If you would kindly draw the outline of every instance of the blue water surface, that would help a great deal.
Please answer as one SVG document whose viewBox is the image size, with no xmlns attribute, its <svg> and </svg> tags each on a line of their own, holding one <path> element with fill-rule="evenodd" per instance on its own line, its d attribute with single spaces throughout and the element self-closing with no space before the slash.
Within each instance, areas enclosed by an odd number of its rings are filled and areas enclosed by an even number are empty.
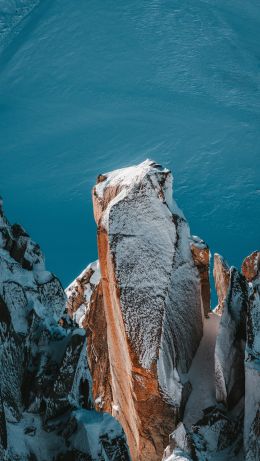
<svg viewBox="0 0 260 461">
<path fill-rule="evenodd" d="M 225 256 L 229 263 L 239 266 L 246 255 L 259 247 L 260 149 L 260 99 L 259 94 L 260 72 L 260 4 L 258 0 L 197 0 L 44 0 L 30 14 L 2 52 L 0 58 L 0 182 L 6 213 L 11 221 L 22 223 L 34 239 L 39 242 L 46 256 L 47 266 L 59 276 L 65 286 L 91 261 L 97 257 L 95 225 L 92 212 L 91 189 L 99 173 L 140 162 L 149 157 L 172 169 L 174 176 L 174 196 L 189 221 L 192 233 L 205 238 L 213 252 L 217 251 Z"/>
</svg>

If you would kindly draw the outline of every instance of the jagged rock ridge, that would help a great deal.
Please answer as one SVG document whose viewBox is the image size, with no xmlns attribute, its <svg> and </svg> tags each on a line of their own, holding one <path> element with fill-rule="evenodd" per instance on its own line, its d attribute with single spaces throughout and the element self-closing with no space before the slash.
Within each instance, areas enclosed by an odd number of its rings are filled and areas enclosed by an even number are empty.
<svg viewBox="0 0 260 461">
<path fill-rule="evenodd" d="M 99 176 L 93 191 L 94 214 L 98 227 L 99 261 L 89 265 L 67 289 L 67 315 L 65 311 L 65 296 L 59 280 L 45 269 L 42 253 L 21 226 L 9 224 L 0 208 L 0 461 L 109 461 L 130 460 L 121 426 L 105 411 L 111 413 L 123 424 L 128 440 L 132 461 L 183 460 L 206 461 L 257 461 L 260 457 L 260 338 L 260 275 L 260 252 L 254 252 L 243 261 L 241 273 L 228 265 L 220 255 L 214 255 L 214 275 L 219 301 L 214 314 L 210 313 L 209 248 L 200 238 L 191 236 L 186 220 L 172 198 L 172 174 L 151 160 L 140 165 Z"/>
<path fill-rule="evenodd" d="M 260 457 L 260 360 L 260 305 L 259 288 L 260 284 L 259 269 L 259 260 L 260 252 L 255 251 L 243 261 L 241 273 L 233 267 L 229 269 L 221 256 L 215 254 L 215 263 L 214 272 L 216 287 L 219 297 L 218 307 L 215 311 L 221 316 L 218 334 L 216 339 L 215 356 L 216 384 L 216 401 L 215 405 L 205 409 L 203 417 L 189 429 L 181 423 L 170 437 L 170 444 L 165 451 L 163 461 L 192 460 L 200 461 L 205 459 L 228 461 L 234 460 L 257 461 Z"/>
<path fill-rule="evenodd" d="M 98 227 L 98 245 L 100 270 L 90 265 L 67 290 L 69 309 L 89 334 L 89 363 L 92 374 L 100 377 L 93 388 L 97 409 L 105 409 L 113 413 L 125 427 L 133 460 L 161 460 L 161 450 L 171 426 L 178 426 L 171 436 L 163 460 L 240 460 L 255 461 L 259 459 L 259 381 L 258 370 L 259 296 L 258 290 L 259 252 L 254 253 L 244 261 L 242 268 L 243 275 L 234 268 L 230 268 L 220 255 L 214 254 L 214 276 L 219 302 L 214 314 L 210 313 L 209 263 L 211 254 L 206 244 L 197 237 L 191 237 L 184 217 L 172 199 L 170 172 L 149 160 L 138 166 L 100 175 L 93 191 L 94 214 Z M 102 319 L 103 334 L 95 335 L 95 317 L 98 312 Z M 179 267 L 189 267 L 191 279 Z M 94 271 L 97 284 L 88 283 Z M 205 317 L 203 340 L 201 330 L 203 313 Z M 93 351 L 97 347 L 99 352 L 93 361 Z M 105 351 L 103 363 L 99 354 Z M 182 324 L 188 327 L 182 330 Z"/>
</svg>

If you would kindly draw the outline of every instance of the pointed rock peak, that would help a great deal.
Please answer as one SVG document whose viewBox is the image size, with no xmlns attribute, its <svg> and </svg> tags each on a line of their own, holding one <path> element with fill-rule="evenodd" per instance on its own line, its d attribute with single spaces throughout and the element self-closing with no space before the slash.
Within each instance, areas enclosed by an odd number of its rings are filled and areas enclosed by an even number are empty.
<svg viewBox="0 0 260 461">
<path fill-rule="evenodd" d="M 112 405 L 113 412 L 125 429 L 133 459 L 140 461 L 159 461 L 170 433 L 181 416 L 190 391 L 190 384 L 181 376 L 187 373 L 202 337 L 203 329 L 200 269 L 207 277 L 209 255 L 206 245 L 199 239 L 194 242 L 194 251 L 198 250 L 198 266 L 194 260 L 190 245 L 191 238 L 188 224 L 172 197 L 172 176 L 169 170 L 147 159 L 141 164 L 101 175 L 93 191 L 94 214 L 98 227 L 98 248 L 104 309 L 107 325 L 107 337 L 111 375 Z M 199 252 L 205 252 L 202 259 Z"/>
<path fill-rule="evenodd" d="M 143 162 L 137 165 L 123 168 L 99 175 L 97 179 L 96 191 L 98 195 L 102 197 L 105 188 L 109 186 L 120 186 L 131 187 L 136 184 L 140 182 L 146 175 L 157 174 L 170 174 L 170 171 L 157 163 L 148 159 Z"/>
<path fill-rule="evenodd" d="M 172 184 L 173 180 L 171 172 L 157 163 L 151 160 L 147 160 L 135 166 L 128 167 L 99 175 L 97 179 L 97 183 L 93 189 L 94 213 L 96 222 L 99 223 L 101 216 L 107 208 L 112 206 L 114 202 L 120 202 L 126 195 L 131 196 L 137 192 L 141 195 L 148 195 L 150 194 L 164 202 L 172 209 L 173 204 L 172 199 Z M 102 217 L 102 223 L 104 227 L 108 227 L 107 216 L 105 213 Z M 175 203 L 175 211 L 180 215 L 180 211 Z"/>
<path fill-rule="evenodd" d="M 77 278 L 67 287 L 65 291 L 67 298 L 67 309 L 68 313 L 79 326 L 81 327 L 88 313 L 92 295 L 95 288 L 98 284 L 100 280 L 100 276 L 99 261 L 97 260 L 87 266 Z"/>
<path fill-rule="evenodd" d="M 222 256 L 216 253 L 214 255 L 214 265 L 213 272 L 216 290 L 218 298 L 218 304 L 214 311 L 216 314 L 221 315 L 223 311 L 224 302 L 226 297 L 229 285 L 230 279 L 230 268 L 228 264 Z"/>
<path fill-rule="evenodd" d="M 250 282 L 251 282 L 257 278 L 260 274 L 260 251 L 255 251 L 245 258 L 242 264 L 242 272 L 249 283 Z"/>
</svg>

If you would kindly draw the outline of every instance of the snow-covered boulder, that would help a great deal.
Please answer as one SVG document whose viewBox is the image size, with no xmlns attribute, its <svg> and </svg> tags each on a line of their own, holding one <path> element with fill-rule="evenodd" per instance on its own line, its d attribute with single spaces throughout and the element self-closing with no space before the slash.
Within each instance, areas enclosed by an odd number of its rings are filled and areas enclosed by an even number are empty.
<svg viewBox="0 0 260 461">
<path fill-rule="evenodd" d="M 188 371 L 202 336 L 203 326 L 203 309 L 199 274 L 193 259 L 190 246 L 190 232 L 187 222 L 172 197 L 172 177 L 171 172 L 152 161 L 148 160 L 139 165 L 100 175 L 93 191 L 94 214 L 98 227 L 98 249 L 107 328 L 107 337 L 111 375 L 112 395 L 114 413 L 125 429 L 133 460 L 159 460 L 166 445 L 169 433 L 173 430 L 183 411 L 183 407 L 188 395 L 189 385 L 184 383 L 182 376 Z"/>
</svg>

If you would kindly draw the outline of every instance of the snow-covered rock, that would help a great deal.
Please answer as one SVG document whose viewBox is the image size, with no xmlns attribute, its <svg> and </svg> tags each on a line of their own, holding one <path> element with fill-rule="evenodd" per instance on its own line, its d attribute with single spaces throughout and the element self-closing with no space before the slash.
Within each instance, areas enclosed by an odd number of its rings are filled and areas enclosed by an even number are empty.
<svg viewBox="0 0 260 461">
<path fill-rule="evenodd" d="M 244 432 L 244 441 L 245 457 L 246 461 L 254 461 L 260 459 L 260 279 L 259 260 L 260 252 L 254 252 L 243 261 L 242 270 L 249 282 L 250 288 L 250 292 L 249 305 L 247 319 L 247 335 L 245 361 L 245 409 Z"/>
<path fill-rule="evenodd" d="M 213 460 L 216 461 L 243 461 L 243 456 L 241 448 L 243 444 L 243 433 L 241 429 L 242 423 L 243 411 L 239 416 L 235 417 L 230 416 L 224 408 L 214 407 L 205 408 L 203 416 L 189 431 L 184 425 L 178 426 L 176 430 L 170 435 L 170 443 L 166 450 L 162 461 L 170 461 L 179 459 L 178 456 L 182 456 L 184 460 L 201 461 Z"/>
<path fill-rule="evenodd" d="M 58 279 L 52 274 L 45 270 L 44 259 L 39 246 L 33 242 L 21 226 L 9 224 L 4 215 L 1 201 L 0 206 L 0 371 L 0 461 L 74 461 L 129 460 L 128 451 L 122 429 L 117 421 L 110 415 L 102 416 L 93 410 L 94 404 L 91 392 L 91 377 L 86 358 L 86 335 L 84 330 L 78 328 L 65 312 L 65 293 Z M 80 438 L 89 442 L 79 444 Z"/>
<path fill-rule="evenodd" d="M 107 338 L 107 326 L 104 308 L 102 286 L 100 278 L 99 260 L 88 266 L 69 286 L 66 290 L 67 300 L 67 309 L 69 314 L 78 324 L 82 328 L 86 329 L 87 339 L 87 358 L 92 378 L 92 391 L 95 408 L 100 411 L 106 411 L 112 413 L 112 408 L 113 400 L 111 390 L 111 378 Z"/>
<path fill-rule="evenodd" d="M 187 222 L 172 197 L 172 177 L 171 172 L 152 161 L 148 160 L 139 165 L 100 175 L 93 191 L 94 214 L 98 227 L 98 247 L 105 313 L 107 324 L 107 336 L 111 377 L 113 405 L 117 407 L 116 416 L 125 429 L 133 460 L 156 460 L 160 459 L 170 433 L 183 413 L 184 404 L 190 391 L 190 385 L 183 376 L 187 373 L 202 336 L 203 326 L 203 308 L 199 273 L 192 256 L 190 245 L 191 236 Z"/>
<path fill-rule="evenodd" d="M 125 429 L 133 461 L 258 461 L 260 456 L 260 290 L 259 251 L 254 252 L 244 260 L 241 273 L 234 268 L 229 268 L 221 256 L 214 256 L 214 276 L 219 300 L 216 313 L 210 313 L 209 248 L 201 239 L 190 235 L 188 224 L 172 197 L 172 177 L 171 172 L 148 160 L 139 165 L 99 176 L 93 191 L 94 212 L 98 227 L 98 246 L 99 260 L 89 265 L 66 290 L 67 301 L 59 279 L 45 269 L 44 258 L 39 247 L 20 225 L 10 225 L 4 215 L 0 199 L 0 461 L 129 461 L 129 454 L 121 424 Z"/>
<path fill-rule="evenodd" d="M 225 404 L 230 408 L 234 407 L 244 395 L 244 361 L 246 334 L 246 317 L 248 309 L 248 287 L 244 276 L 239 273 L 237 269 L 231 267 L 230 274 L 230 282 L 227 294 L 224 302 L 222 315 L 219 328 L 219 332 L 216 340 L 215 355 L 216 389 L 216 395 L 217 401 Z"/>
<path fill-rule="evenodd" d="M 216 393 L 214 357 L 215 353 L 215 345 L 219 327 L 220 317 L 214 313 L 210 313 L 204 322 L 204 329 L 203 336 L 198 349 L 194 358 L 187 377 L 192 386 L 192 390 L 186 405 L 184 414 L 183 421 L 187 428 L 190 429 L 192 425 L 202 418 L 204 408 L 216 405 Z"/>
<path fill-rule="evenodd" d="M 89 264 L 77 278 L 69 285 L 65 291 L 67 296 L 67 310 L 69 314 L 77 324 L 81 327 L 83 326 L 83 322 L 86 322 L 89 313 L 92 295 L 98 285 L 100 281 L 100 276 L 99 261 L 95 261 L 94 263 Z"/>
</svg>

